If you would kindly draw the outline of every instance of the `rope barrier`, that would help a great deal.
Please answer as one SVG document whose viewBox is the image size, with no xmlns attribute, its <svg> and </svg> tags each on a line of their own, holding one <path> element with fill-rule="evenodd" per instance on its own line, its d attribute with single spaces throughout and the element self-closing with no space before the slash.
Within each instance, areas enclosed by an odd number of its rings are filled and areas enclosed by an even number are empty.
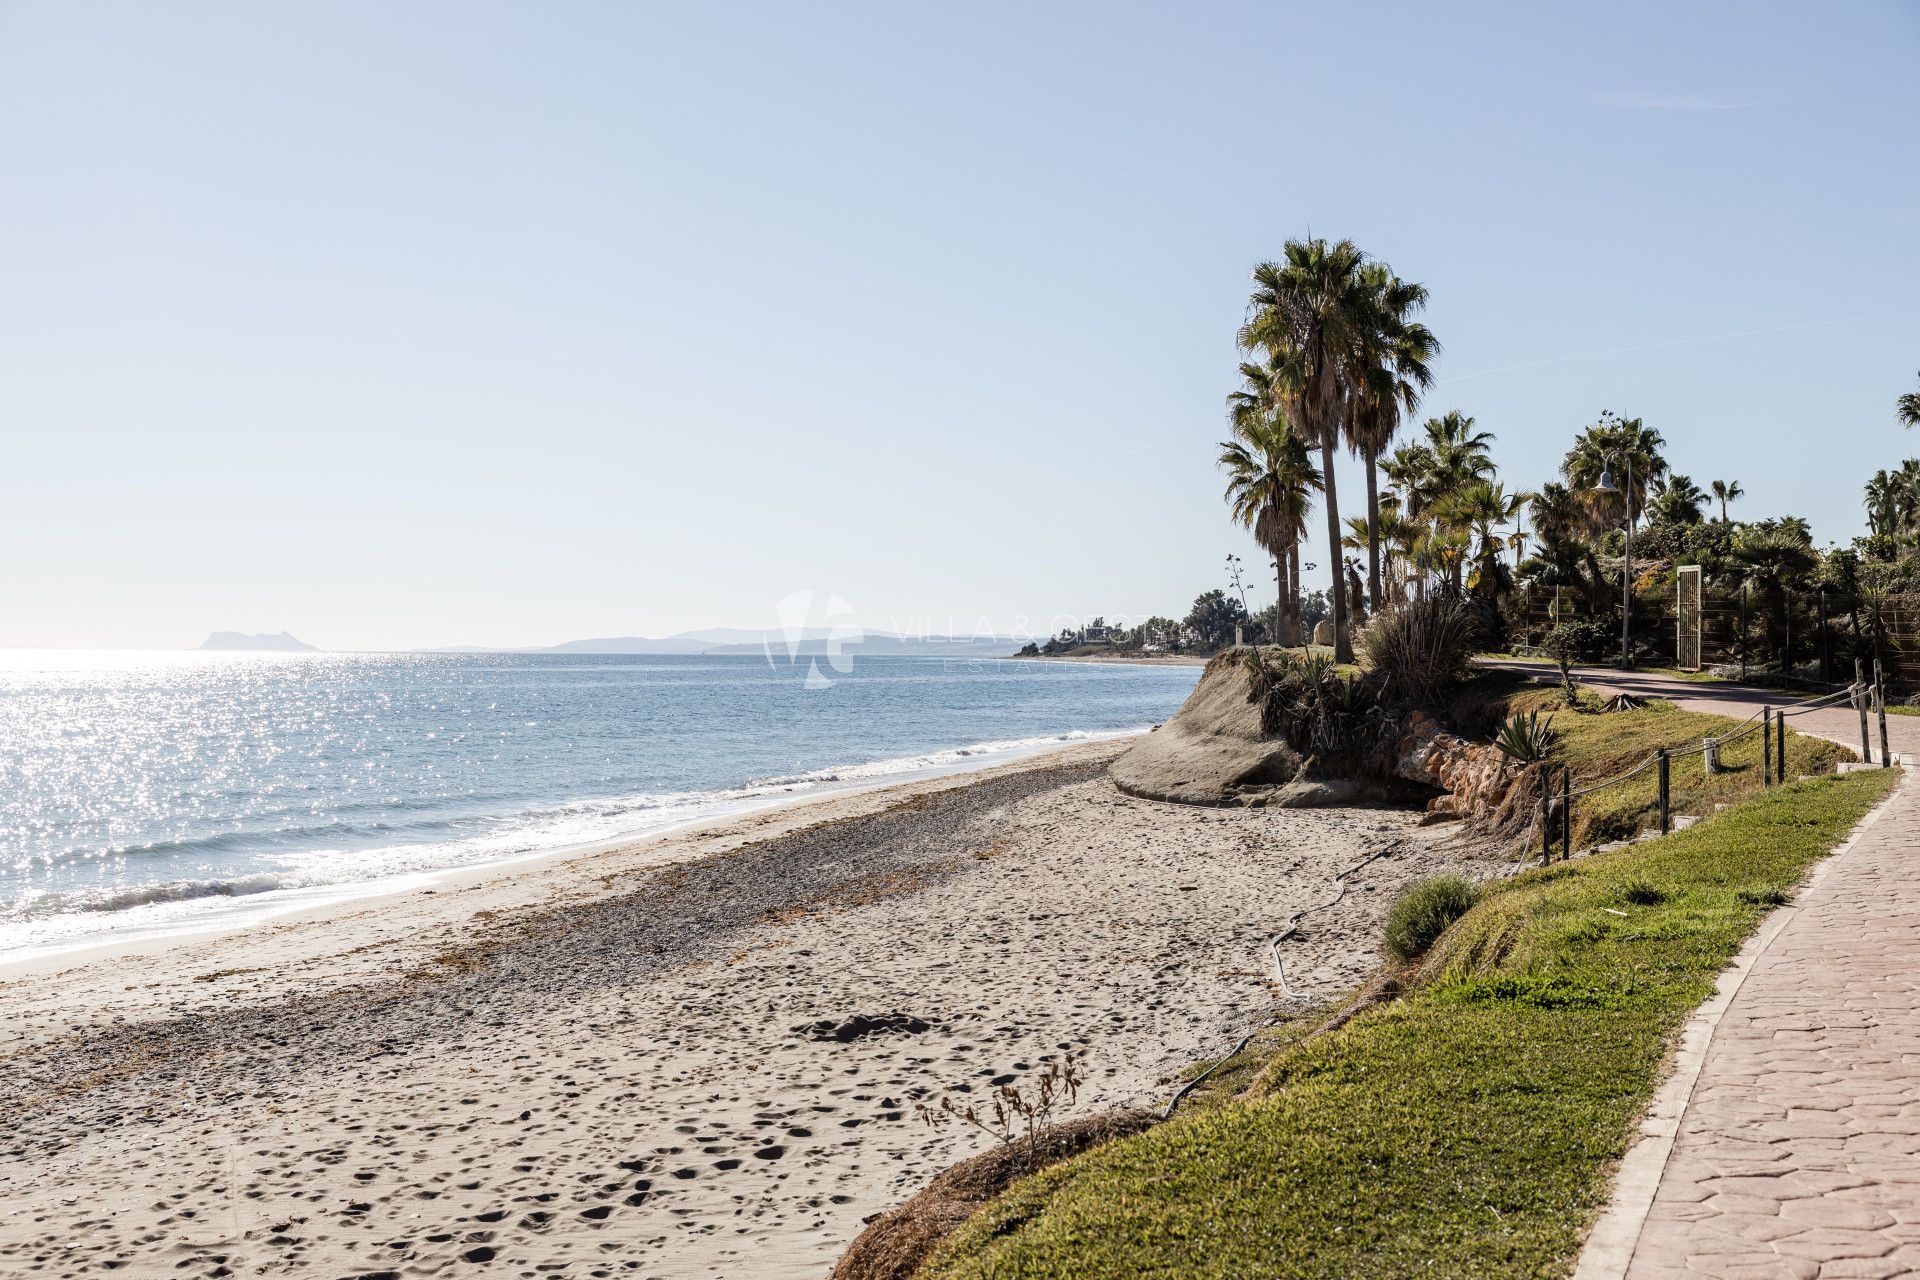
<svg viewBox="0 0 1920 1280">
<path fill-rule="evenodd" d="M 1828 702 L 1836 702 L 1843 697 L 1850 698 L 1867 688 L 1865 685 L 1853 684 L 1842 690 L 1803 703 L 1793 711 L 1782 710 L 1776 714 L 1780 718 L 1802 715 L 1810 711 L 1821 708 L 1821 704 Z"/>
<path fill-rule="evenodd" d="M 1684 759 L 1690 756 L 1697 744 L 1689 740 L 1657 748 L 1643 760 L 1630 768 L 1562 795 L 1548 796 L 1548 803 L 1554 809 L 1631 779 L 1656 764 L 1664 751 L 1670 759 Z M 1836 703 L 1843 698 L 1852 698 L 1869 688 L 1856 682 L 1844 689 L 1811 700 L 1792 711 L 1781 710 L 1775 714 L 1778 720 L 1820 709 L 1823 703 Z M 1770 708 L 1763 708 L 1738 723 L 1734 732 L 1713 738 L 1715 749 L 1723 748 L 1763 730 L 1766 725 L 1751 723 Z"/>
</svg>

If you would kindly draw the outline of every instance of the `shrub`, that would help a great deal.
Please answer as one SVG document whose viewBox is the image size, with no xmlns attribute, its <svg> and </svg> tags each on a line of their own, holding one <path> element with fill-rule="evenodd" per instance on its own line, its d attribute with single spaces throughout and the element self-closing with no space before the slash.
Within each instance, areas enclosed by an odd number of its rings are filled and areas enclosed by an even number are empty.
<svg viewBox="0 0 1920 1280">
<path fill-rule="evenodd" d="M 1393 720 L 1379 707 L 1373 682 L 1341 674 L 1335 662 L 1323 655 L 1296 656 L 1283 651 L 1269 654 L 1256 647 L 1247 650 L 1243 659 L 1249 682 L 1248 701 L 1258 705 L 1262 736 L 1283 738 L 1298 754 L 1338 766 L 1354 776 L 1385 776 L 1391 773 L 1397 735 Z"/>
<path fill-rule="evenodd" d="M 1560 622 L 1546 637 L 1544 646 L 1548 654 L 1564 666 L 1570 663 L 1593 663 L 1601 661 L 1618 652 L 1620 634 L 1617 628 L 1603 620 L 1588 618 L 1572 618 Z"/>
<path fill-rule="evenodd" d="M 1397 960 L 1410 961 L 1425 953 L 1453 921 L 1466 914 L 1481 898 L 1481 889 L 1472 882 L 1458 875 L 1444 875 L 1416 883 L 1401 892 L 1391 906 L 1385 933 L 1386 950 Z"/>
<path fill-rule="evenodd" d="M 1542 719 L 1536 710 L 1521 714 L 1515 714 L 1507 718 L 1495 738 L 1495 745 L 1512 760 L 1524 764 L 1544 759 L 1549 753 L 1558 735 L 1551 727 L 1552 713 Z"/>
<path fill-rule="evenodd" d="M 1427 702 L 1449 689 L 1465 675 L 1474 645 L 1474 627 L 1465 607 L 1457 600 L 1437 595 L 1378 614 L 1363 634 L 1362 641 L 1370 667 L 1397 700 L 1416 703 Z"/>
</svg>

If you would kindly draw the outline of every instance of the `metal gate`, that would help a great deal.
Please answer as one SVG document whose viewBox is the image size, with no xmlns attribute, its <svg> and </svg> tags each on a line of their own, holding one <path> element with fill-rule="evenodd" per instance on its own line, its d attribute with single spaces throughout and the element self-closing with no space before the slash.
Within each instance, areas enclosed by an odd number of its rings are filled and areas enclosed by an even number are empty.
<svg viewBox="0 0 1920 1280">
<path fill-rule="evenodd" d="M 1701 571 L 1698 565 L 1681 566 L 1677 572 L 1676 628 L 1675 633 L 1676 665 L 1685 671 L 1699 671 L 1702 665 L 1701 640 Z"/>
</svg>

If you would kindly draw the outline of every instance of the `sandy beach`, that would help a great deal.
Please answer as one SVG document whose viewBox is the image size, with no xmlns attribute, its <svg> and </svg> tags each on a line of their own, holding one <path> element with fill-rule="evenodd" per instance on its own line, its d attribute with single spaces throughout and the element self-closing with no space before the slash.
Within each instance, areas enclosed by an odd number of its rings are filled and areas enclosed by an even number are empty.
<svg viewBox="0 0 1920 1280">
<path fill-rule="evenodd" d="M 1488 872 L 1403 810 L 1188 809 L 1120 796 L 1103 771 L 1125 742 L 1083 745 L 987 771 L 828 799 L 608 851 L 514 868 L 216 935 L 0 968 L 5 1083 L 0 1096 L 0 1272 L 10 1276 L 822 1276 L 862 1224 L 989 1140 L 965 1128 L 928 1129 L 913 1103 L 1025 1076 L 1063 1054 L 1078 1054 L 1089 1080 L 1072 1113 L 1166 1098 L 1170 1073 L 1226 1047 L 1282 1000 L 1264 944 L 1297 912 L 1333 898 L 1338 874 L 1376 853 L 1336 908 L 1310 916 L 1286 955 L 1295 988 L 1328 997 L 1360 982 L 1376 965 L 1380 918 L 1395 887 L 1443 869 Z M 847 1019 L 882 1014 L 913 1020 L 865 1034 Z"/>
</svg>

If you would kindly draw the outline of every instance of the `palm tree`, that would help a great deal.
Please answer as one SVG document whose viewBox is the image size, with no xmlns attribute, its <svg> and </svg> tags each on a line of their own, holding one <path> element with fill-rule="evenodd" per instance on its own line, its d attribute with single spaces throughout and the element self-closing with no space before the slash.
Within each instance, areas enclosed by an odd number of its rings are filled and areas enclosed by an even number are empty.
<svg viewBox="0 0 1920 1280">
<path fill-rule="evenodd" d="M 1474 419 L 1455 410 L 1426 421 L 1424 443 L 1396 451 L 1391 472 L 1408 486 L 1409 507 L 1447 533 L 1467 538 L 1471 521 L 1459 515 L 1457 499 L 1474 486 L 1491 479 L 1496 472 L 1489 450 L 1493 435 L 1475 429 Z M 1455 589 L 1461 588 L 1466 556 L 1448 558 L 1449 577 Z"/>
<path fill-rule="evenodd" d="M 1920 460 L 1908 460 L 1897 470 L 1890 472 L 1884 469 L 1878 471 L 1865 487 L 1865 500 L 1871 533 L 1878 536 L 1894 537 L 1914 531 L 1920 524 Z"/>
<path fill-rule="evenodd" d="M 1526 493 L 1507 494 L 1502 484 L 1478 478 L 1448 498 L 1446 505 L 1452 521 L 1480 540 L 1472 557 L 1476 565 L 1476 587 L 1481 595 L 1493 600 L 1511 586 L 1499 552 L 1512 545 L 1510 537 L 1500 532 L 1501 527 L 1513 523 L 1534 496 Z"/>
<path fill-rule="evenodd" d="M 1302 536 L 1311 493 L 1322 481 L 1303 438 L 1276 408 L 1256 417 L 1242 414 L 1237 403 L 1232 412 L 1237 440 L 1222 442 L 1219 463 L 1229 474 L 1226 496 L 1233 518 L 1251 531 L 1257 542 L 1274 560 L 1281 617 L 1296 636 L 1299 628 L 1297 582 L 1290 582 L 1289 560 L 1297 564 L 1297 547 Z M 1293 636 L 1282 634 L 1281 643 L 1292 643 Z"/>
<path fill-rule="evenodd" d="M 1599 592 L 1597 564 L 1584 537 L 1588 517 L 1586 505 L 1567 485 L 1548 481 L 1532 496 L 1529 505 L 1534 532 L 1541 545 L 1536 557 L 1546 572 L 1540 575 L 1544 585 L 1578 587 L 1591 603 L 1597 605 Z"/>
<path fill-rule="evenodd" d="M 1897 403 L 1897 414 L 1903 426 L 1912 427 L 1920 424 L 1920 391 L 1902 394 Z"/>
<path fill-rule="evenodd" d="M 1789 520 L 1748 528 L 1736 541 L 1732 549 L 1735 577 L 1759 586 L 1773 616 L 1779 623 L 1776 647 L 1783 672 L 1791 668 L 1791 656 L 1786 645 L 1789 634 L 1789 589 L 1818 565 L 1819 559 L 1804 523 Z"/>
<path fill-rule="evenodd" d="M 1707 496 L 1688 476 L 1674 473 L 1657 483 L 1649 499 L 1647 511 L 1651 518 L 1664 524 L 1686 526 L 1699 524 L 1702 518 L 1701 507 Z"/>
<path fill-rule="evenodd" d="M 1628 523 L 1644 510 L 1649 487 L 1669 470 L 1662 454 L 1665 442 L 1658 431 L 1645 427 L 1640 419 L 1623 419 L 1606 410 L 1599 421 L 1583 430 L 1563 460 L 1562 473 L 1573 488 L 1580 492 L 1587 507 L 1589 528 L 1595 536 L 1619 524 Z M 1619 492 L 1600 492 L 1596 487 L 1603 473 L 1609 474 Z M 1626 505 L 1622 513 L 1612 510 L 1624 501 Z M 1621 465 L 1630 457 L 1631 466 Z"/>
<path fill-rule="evenodd" d="M 1397 316 L 1367 258 L 1352 242 L 1317 239 L 1287 241 L 1281 261 L 1261 263 L 1255 268 L 1247 318 L 1237 338 L 1242 349 L 1264 354 L 1278 404 L 1321 452 L 1330 570 L 1335 579 L 1330 598 L 1337 661 L 1351 662 L 1353 653 L 1346 598 L 1339 582 L 1341 529 L 1333 453 L 1347 425 L 1349 403 L 1361 394 L 1385 398 L 1381 370 L 1396 363 L 1407 340 L 1405 315 L 1417 304 L 1409 301 Z"/>
<path fill-rule="evenodd" d="M 1367 485 L 1366 544 L 1368 563 L 1367 601 L 1372 611 L 1380 609 L 1382 596 L 1380 506 L 1377 463 L 1400 425 L 1403 412 L 1410 414 L 1416 408 L 1421 392 L 1432 383 L 1429 365 L 1440 346 L 1428 327 L 1410 318 L 1425 306 L 1428 297 L 1426 287 L 1402 281 L 1381 263 L 1370 263 L 1364 270 L 1384 324 L 1371 338 L 1365 382 L 1350 401 L 1343 433 L 1350 448 L 1364 459 Z"/>
<path fill-rule="evenodd" d="M 1713 496 L 1720 506 L 1722 524 L 1728 523 L 1728 504 L 1744 495 L 1745 491 L 1738 481 L 1728 481 L 1714 480 L 1710 487 Z"/>
</svg>

